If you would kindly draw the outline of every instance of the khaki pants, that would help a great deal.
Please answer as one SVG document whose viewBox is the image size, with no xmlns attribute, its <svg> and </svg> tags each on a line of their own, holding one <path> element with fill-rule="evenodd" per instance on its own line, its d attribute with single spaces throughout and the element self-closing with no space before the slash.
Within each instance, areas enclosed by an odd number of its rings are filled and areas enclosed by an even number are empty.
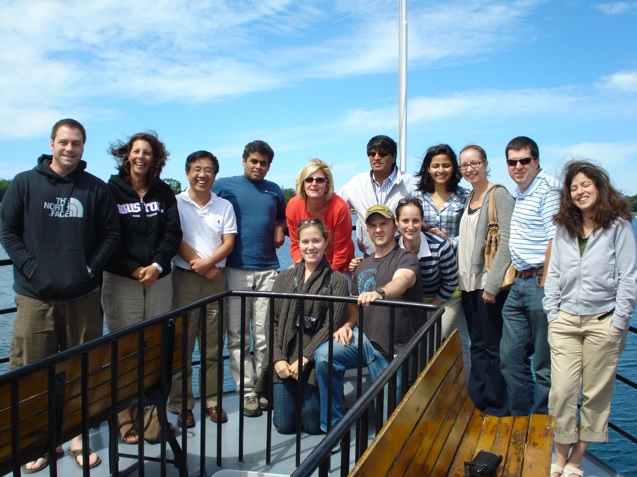
<svg viewBox="0 0 637 477">
<path fill-rule="evenodd" d="M 265 298 L 246 298 L 245 303 L 245 321 L 246 319 L 244 358 L 244 385 L 245 395 L 255 395 L 254 386 L 265 364 L 267 347 L 265 332 L 265 322 L 268 317 L 269 300 Z M 226 267 L 226 273 L 229 290 L 271 291 L 278 274 L 277 270 L 259 270 L 234 268 Z M 238 296 L 228 299 L 228 348 L 230 359 L 230 369 L 238 391 L 240 387 L 241 340 L 241 300 Z M 254 362 L 250 354 L 250 330 L 254 340 Z"/>
<path fill-rule="evenodd" d="M 559 310 L 558 318 L 549 323 L 548 336 L 551 353 L 551 388 L 549 398 L 549 413 L 555 416 L 555 442 L 563 444 L 573 444 L 580 440 L 591 442 L 605 442 L 609 439 L 607 428 L 618 360 L 625 346 L 627 332 L 612 326 L 610 315 L 600 320 L 600 314 L 576 316 Z M 582 394 L 579 423 L 577 421 L 577 405 Z"/>
<path fill-rule="evenodd" d="M 441 319 L 441 334 L 442 338 L 447 338 L 454 330 L 458 330 L 461 342 L 463 358 L 465 365 L 466 376 L 468 380 L 470 374 L 471 364 L 471 359 L 470 346 L 471 342 L 467 324 L 460 296 L 450 298 L 444 305 L 445 309 Z"/>
<path fill-rule="evenodd" d="M 100 307 L 100 293 L 97 291 L 85 296 L 74 300 L 40 300 L 17 294 L 15 300 L 17 307 L 17 311 L 14 323 L 14 330 L 10 350 L 10 368 L 14 369 L 39 359 L 47 357 L 102 336 L 103 332 L 103 322 Z"/>
<path fill-rule="evenodd" d="M 188 329 L 187 397 L 186 409 L 193 409 L 194 399 L 192 388 L 192 356 L 197 340 L 202 362 L 200 369 L 200 395 L 206 399 L 206 407 L 216 406 L 218 391 L 217 381 L 219 373 L 223 373 L 223 359 L 219 366 L 218 353 L 218 330 L 219 308 L 217 302 L 206 306 L 206 347 L 205 354 L 201 351 L 202 333 L 202 319 L 200 311 L 196 310 L 191 313 Z M 226 290 L 226 279 L 223 271 L 220 277 L 212 281 L 191 271 L 186 271 L 175 268 L 173 272 L 174 300 L 175 308 L 187 305 L 195 301 Z M 183 373 L 178 373 L 174 377 L 170 393 L 170 404 L 181 409 L 183 401 L 182 391 Z M 206 384 L 205 393 L 201 386 L 201 374 L 205 370 Z M 223 326 L 225 335 L 225 319 Z"/>
<path fill-rule="evenodd" d="M 136 280 L 104 271 L 103 275 L 102 296 L 101 301 L 106 320 L 106 324 L 109 332 L 113 332 L 171 311 L 173 291 L 172 278 L 170 274 L 158 280 L 153 285 L 143 285 Z"/>
</svg>

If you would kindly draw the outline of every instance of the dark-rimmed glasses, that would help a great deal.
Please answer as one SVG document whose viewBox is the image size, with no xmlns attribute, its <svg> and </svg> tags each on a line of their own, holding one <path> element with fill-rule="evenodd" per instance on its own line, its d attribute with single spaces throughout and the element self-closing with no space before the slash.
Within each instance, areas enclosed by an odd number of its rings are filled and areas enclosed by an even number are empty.
<svg viewBox="0 0 637 477">
<path fill-rule="evenodd" d="M 532 157 L 524 157 L 526 158 L 518 159 L 519 160 L 513 159 L 507 159 L 506 161 L 509 167 L 516 167 L 518 163 L 518 162 L 522 165 L 529 165 L 534 158 Z"/>
<path fill-rule="evenodd" d="M 310 184 L 313 182 L 315 182 L 319 184 L 323 184 L 327 182 L 327 179 L 323 177 L 308 177 L 304 179 L 304 181 L 305 183 Z"/>
<path fill-rule="evenodd" d="M 470 167 L 474 169 L 478 168 L 484 161 L 480 160 L 481 161 L 475 160 L 470 162 L 461 164 L 459 166 L 460 170 L 465 171 Z"/>
</svg>

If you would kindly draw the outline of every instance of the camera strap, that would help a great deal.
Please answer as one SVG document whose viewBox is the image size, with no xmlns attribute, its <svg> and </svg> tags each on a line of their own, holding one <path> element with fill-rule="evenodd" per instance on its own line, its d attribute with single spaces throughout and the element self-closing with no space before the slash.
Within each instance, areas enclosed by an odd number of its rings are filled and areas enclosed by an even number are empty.
<svg viewBox="0 0 637 477">
<path fill-rule="evenodd" d="M 327 270 L 323 269 L 322 271 L 323 275 L 319 288 L 314 294 L 323 295 L 328 295 L 330 291 L 330 282 L 332 271 L 328 263 L 326 266 Z M 304 271 L 305 273 L 304 267 L 298 267 L 294 275 L 294 293 L 301 293 L 300 285 Z M 305 310 L 301 310 L 301 303 L 304 301 L 299 299 L 296 303 L 295 315 L 297 316 L 297 323 L 300 323 L 299 319 L 305 315 Z M 325 315 L 327 305 L 325 301 L 318 302 L 317 319 L 319 319 Z M 306 291 L 309 293 L 309 289 Z"/>
</svg>

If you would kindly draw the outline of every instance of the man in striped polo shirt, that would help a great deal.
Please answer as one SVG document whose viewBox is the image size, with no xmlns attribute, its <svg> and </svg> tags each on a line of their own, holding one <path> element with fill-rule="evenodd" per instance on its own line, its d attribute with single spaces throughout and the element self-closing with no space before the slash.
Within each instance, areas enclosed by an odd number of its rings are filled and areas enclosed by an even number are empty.
<svg viewBox="0 0 637 477">
<path fill-rule="evenodd" d="M 542 305 L 545 270 L 549 263 L 551 244 L 555 229 L 553 218 L 558 211 L 560 182 L 541 169 L 538 146 L 531 138 L 520 136 L 511 140 L 505 150 L 508 172 L 517 185 L 515 206 L 511 219 L 509 246 L 512 260 L 518 275 L 509 293 L 503 309 L 503 333 L 500 347 L 501 369 L 507 385 L 511 415 L 518 416 L 539 413 L 548 414 L 548 397 L 551 385 L 550 375 L 551 365 L 547 334 L 548 324 Z M 532 355 L 533 360 L 534 382 L 530 359 Z"/>
</svg>

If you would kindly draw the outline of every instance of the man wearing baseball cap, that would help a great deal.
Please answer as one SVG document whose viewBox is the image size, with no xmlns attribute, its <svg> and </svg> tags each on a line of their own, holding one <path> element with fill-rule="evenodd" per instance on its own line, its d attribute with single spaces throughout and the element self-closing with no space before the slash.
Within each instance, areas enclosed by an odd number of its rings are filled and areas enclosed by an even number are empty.
<svg viewBox="0 0 637 477">
<path fill-rule="evenodd" d="M 392 359 L 399 353 L 425 321 L 424 315 L 415 308 L 395 308 L 394 340 L 390 343 L 390 308 L 369 305 L 376 301 L 386 299 L 422 303 L 423 298 L 419 262 L 415 254 L 399 247 L 395 239 L 397 228 L 392 210 L 384 204 L 376 204 L 366 210 L 365 217 L 366 230 L 374 245 L 374 253 L 359 263 L 353 278 L 352 294 L 358 297 L 358 304 L 349 306 L 345 324 L 334 332 L 333 355 L 332 400 L 331 427 L 335 425 L 344 415 L 342 400 L 345 369 L 355 369 L 358 365 L 359 354 L 368 368 L 372 381 L 376 378 Z M 315 366 L 320 393 L 321 411 L 321 429 L 327 432 L 329 348 L 327 341 L 315 353 Z M 363 330 L 359 330 L 358 323 L 359 306 L 366 307 L 363 312 Z M 358 346 L 358 332 L 364 332 L 362 350 Z"/>
</svg>

